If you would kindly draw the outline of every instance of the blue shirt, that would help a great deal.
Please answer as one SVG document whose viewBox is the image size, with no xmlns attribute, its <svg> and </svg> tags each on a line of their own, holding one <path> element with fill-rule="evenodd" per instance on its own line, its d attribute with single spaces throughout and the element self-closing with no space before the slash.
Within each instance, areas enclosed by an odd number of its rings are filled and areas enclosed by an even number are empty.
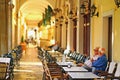
<svg viewBox="0 0 120 80">
<path fill-rule="evenodd" d="M 105 71 L 107 64 L 107 59 L 105 54 L 103 55 L 97 59 L 97 60 L 92 62 L 92 66 L 93 68 L 94 66 L 95 70 L 100 70 Z M 96 72 L 96 74 L 97 74 L 97 73 Z"/>
</svg>

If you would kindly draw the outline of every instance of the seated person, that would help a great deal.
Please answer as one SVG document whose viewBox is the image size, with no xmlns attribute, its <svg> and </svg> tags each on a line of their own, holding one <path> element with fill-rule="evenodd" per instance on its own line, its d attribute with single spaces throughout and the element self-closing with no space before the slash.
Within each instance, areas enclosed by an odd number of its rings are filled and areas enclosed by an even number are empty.
<svg viewBox="0 0 120 80">
<path fill-rule="evenodd" d="M 90 59 L 86 59 L 84 63 L 79 63 L 78 66 L 81 66 L 85 68 L 89 71 L 91 72 L 92 70 L 92 62 L 98 59 L 99 55 L 98 54 L 99 47 L 96 47 L 94 50 L 94 56 Z M 86 55 L 86 57 L 87 57 L 87 56 Z"/>
<path fill-rule="evenodd" d="M 59 48 L 58 42 L 56 42 L 51 48 L 52 50 L 57 51 Z"/>
<path fill-rule="evenodd" d="M 56 51 L 60 48 L 59 47 L 57 40 L 55 43 L 47 47 L 49 48 L 55 51 Z"/>
<path fill-rule="evenodd" d="M 107 64 L 107 59 L 105 53 L 105 48 L 100 48 L 98 52 L 99 57 L 98 58 L 98 59 L 92 62 L 92 70 L 95 74 L 99 74 L 98 73 L 94 71 L 99 70 L 105 71 Z"/>
<path fill-rule="evenodd" d="M 64 55 L 68 55 L 70 52 L 70 50 L 66 49 L 64 51 Z"/>
</svg>

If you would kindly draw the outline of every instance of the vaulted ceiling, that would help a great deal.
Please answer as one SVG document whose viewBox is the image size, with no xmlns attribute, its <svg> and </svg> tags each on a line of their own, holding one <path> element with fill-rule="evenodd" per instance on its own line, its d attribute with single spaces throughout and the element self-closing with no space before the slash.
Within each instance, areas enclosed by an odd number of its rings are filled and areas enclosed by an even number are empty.
<svg viewBox="0 0 120 80">
<path fill-rule="evenodd" d="M 42 19 L 42 15 L 45 11 L 45 8 L 47 8 L 49 4 L 53 9 L 54 9 L 56 1 L 57 0 L 19 0 L 20 9 L 19 10 L 24 18 L 25 18 L 25 20 L 27 24 L 27 25 L 31 26 L 35 26 L 36 25 L 37 27 L 37 23 Z"/>
</svg>

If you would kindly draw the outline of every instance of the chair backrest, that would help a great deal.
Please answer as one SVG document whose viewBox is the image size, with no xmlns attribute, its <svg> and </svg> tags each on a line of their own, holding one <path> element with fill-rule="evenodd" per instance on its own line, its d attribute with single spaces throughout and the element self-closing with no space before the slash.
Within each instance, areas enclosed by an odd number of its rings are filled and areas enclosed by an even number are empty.
<svg viewBox="0 0 120 80">
<path fill-rule="evenodd" d="M 115 73 L 114 77 L 115 76 L 116 77 L 120 77 L 120 61 L 118 64 L 117 62 L 117 67 Z"/>
<path fill-rule="evenodd" d="M 109 66 L 108 73 L 113 73 L 115 68 L 116 62 L 110 62 Z"/>
</svg>

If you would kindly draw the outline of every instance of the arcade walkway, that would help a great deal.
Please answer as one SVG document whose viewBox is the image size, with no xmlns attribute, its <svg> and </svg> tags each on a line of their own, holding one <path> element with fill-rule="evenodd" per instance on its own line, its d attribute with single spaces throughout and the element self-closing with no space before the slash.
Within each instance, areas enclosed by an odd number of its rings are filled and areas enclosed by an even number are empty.
<svg viewBox="0 0 120 80">
<path fill-rule="evenodd" d="M 42 64 L 38 58 L 37 55 L 37 48 L 34 47 L 37 47 L 30 44 L 27 46 L 26 52 L 24 52 L 22 57 L 20 61 L 20 66 L 16 66 L 14 70 L 14 80 L 42 80 L 43 71 Z"/>
</svg>

